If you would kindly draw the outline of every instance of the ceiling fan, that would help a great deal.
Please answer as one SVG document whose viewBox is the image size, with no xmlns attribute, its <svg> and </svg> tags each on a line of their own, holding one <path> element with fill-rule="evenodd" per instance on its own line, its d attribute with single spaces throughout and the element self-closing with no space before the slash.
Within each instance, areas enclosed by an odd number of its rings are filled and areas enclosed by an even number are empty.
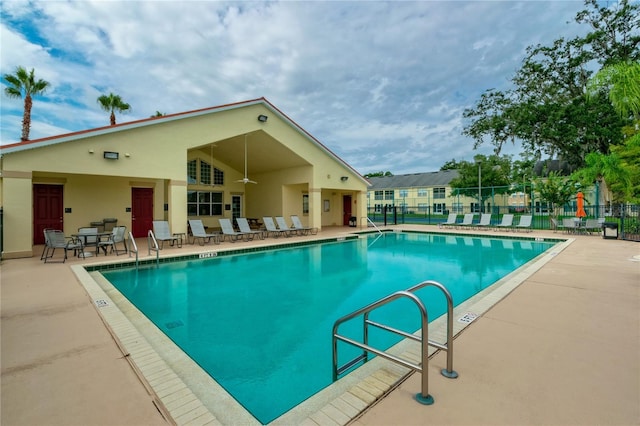
<svg viewBox="0 0 640 426">
<path fill-rule="evenodd" d="M 245 184 L 250 183 L 257 184 L 257 182 L 249 179 L 248 177 L 247 158 L 247 136 L 245 133 L 244 148 L 244 178 L 236 181 L 237 182 L 241 182 Z"/>
</svg>

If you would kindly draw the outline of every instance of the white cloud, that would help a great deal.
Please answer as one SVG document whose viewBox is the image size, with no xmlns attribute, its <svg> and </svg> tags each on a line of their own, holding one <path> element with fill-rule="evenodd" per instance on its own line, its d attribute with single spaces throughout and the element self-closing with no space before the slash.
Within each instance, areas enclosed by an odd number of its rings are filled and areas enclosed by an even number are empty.
<svg viewBox="0 0 640 426">
<path fill-rule="evenodd" d="M 506 87 L 529 44 L 547 43 L 576 29 L 566 25 L 583 6 L 579 1 L 553 2 L 464 2 L 301 2 L 129 1 L 6 1 L 1 3 L 2 73 L 11 72 L 17 64 L 35 68 L 37 75 L 53 84 L 47 96 L 34 99 L 32 138 L 105 125 L 109 117 L 97 107 L 96 98 L 102 93 L 115 92 L 132 105 L 132 113 L 118 117 L 118 122 L 147 117 L 157 111 L 173 113 L 264 96 L 361 172 L 391 170 L 394 174 L 435 170 L 450 158 L 469 159 L 475 154 L 472 141 L 462 136 L 462 113 L 485 89 Z M 5 144 L 19 140 L 21 102 L 2 100 L 1 142 Z"/>
</svg>

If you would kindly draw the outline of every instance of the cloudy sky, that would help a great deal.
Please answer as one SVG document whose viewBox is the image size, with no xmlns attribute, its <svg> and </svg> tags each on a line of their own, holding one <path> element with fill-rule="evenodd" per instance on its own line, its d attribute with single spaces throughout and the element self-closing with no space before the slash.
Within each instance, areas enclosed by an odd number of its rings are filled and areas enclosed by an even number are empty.
<svg viewBox="0 0 640 426">
<path fill-rule="evenodd" d="M 52 83 L 45 96 L 34 98 L 30 139 L 108 125 L 108 114 L 100 109 L 96 101 L 101 94 L 116 93 L 132 106 L 132 112 L 117 116 L 118 123 L 149 117 L 156 112 L 174 113 L 264 97 L 360 172 L 388 171 L 399 174 L 438 170 L 447 160 L 470 160 L 476 153 L 491 154 L 490 145 L 474 152 L 472 140 L 461 135 L 464 108 L 473 106 L 483 91 L 491 88 L 506 89 L 529 44 L 549 44 L 560 36 L 571 37 L 586 30 L 573 22 L 576 13 L 584 8 L 583 1 L 259 1 L 245 2 L 192 1 L 41 1 L 7 0 L 1 1 L 0 68 L 2 74 L 13 73 L 17 65 L 36 69 L 36 76 Z M 1 145 L 20 141 L 23 102 L 1 95 Z M 518 146 L 506 150 L 517 158 Z"/>
</svg>

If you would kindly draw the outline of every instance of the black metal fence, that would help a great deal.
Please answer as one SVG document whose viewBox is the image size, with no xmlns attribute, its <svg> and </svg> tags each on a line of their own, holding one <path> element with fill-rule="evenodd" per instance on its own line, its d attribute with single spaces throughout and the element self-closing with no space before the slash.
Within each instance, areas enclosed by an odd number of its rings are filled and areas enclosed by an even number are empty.
<svg viewBox="0 0 640 426">
<path fill-rule="evenodd" d="M 447 210 L 435 212 L 428 206 L 402 206 L 386 205 L 381 207 L 368 209 L 368 218 L 378 225 L 399 224 L 415 224 L 436 225 L 446 221 L 450 212 Z M 617 223 L 619 238 L 627 240 L 640 241 L 640 205 L 630 204 L 617 204 L 606 207 L 584 206 L 588 218 L 604 218 L 607 223 Z M 513 224 L 518 224 L 522 215 L 532 215 L 532 229 L 549 230 L 554 228 L 551 220 L 552 214 L 545 205 L 537 205 L 532 209 L 528 207 L 514 210 L 513 206 L 506 206 L 492 205 L 485 213 L 491 212 L 492 216 L 492 226 L 500 223 L 504 214 L 514 214 Z M 563 218 L 574 218 L 576 214 L 575 206 L 556 209 L 558 222 L 561 222 Z M 480 215 L 478 211 L 472 211 L 471 207 L 459 208 L 457 212 L 460 216 L 467 213 L 476 213 L 475 222 L 479 221 Z"/>
</svg>

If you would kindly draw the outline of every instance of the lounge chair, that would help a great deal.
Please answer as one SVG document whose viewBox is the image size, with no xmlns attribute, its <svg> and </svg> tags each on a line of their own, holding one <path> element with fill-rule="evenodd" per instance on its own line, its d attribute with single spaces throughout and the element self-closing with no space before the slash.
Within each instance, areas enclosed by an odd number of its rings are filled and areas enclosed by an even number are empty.
<svg viewBox="0 0 640 426">
<path fill-rule="evenodd" d="M 293 223 L 292 229 L 296 230 L 297 232 L 301 232 L 305 235 L 308 235 L 310 232 L 312 235 L 316 235 L 318 231 L 318 228 L 314 227 L 307 227 L 303 226 L 298 216 L 296 215 L 291 215 L 292 225 Z"/>
<path fill-rule="evenodd" d="M 562 228 L 564 228 L 567 233 L 573 233 L 577 232 L 578 228 L 578 222 L 573 218 L 563 218 L 562 223 Z"/>
<path fill-rule="evenodd" d="M 284 235 L 287 237 L 291 236 L 291 232 L 277 228 L 272 217 L 263 217 L 263 221 L 265 225 L 267 232 L 268 235 L 273 235 L 271 236 L 279 237 L 280 235 Z"/>
<path fill-rule="evenodd" d="M 264 239 L 264 235 L 263 231 L 251 229 L 247 218 L 238 217 L 236 220 L 237 225 L 241 232 L 247 234 L 249 239 L 252 240 L 257 235 L 260 239 Z"/>
<path fill-rule="evenodd" d="M 471 227 L 473 226 L 473 222 L 475 215 L 474 213 L 469 213 L 464 215 L 463 221 L 460 223 L 456 224 L 457 227 Z"/>
<path fill-rule="evenodd" d="M 480 221 L 476 226 L 477 229 L 482 228 L 488 228 L 491 226 L 492 214 L 488 213 L 482 213 L 481 216 Z"/>
<path fill-rule="evenodd" d="M 243 232 L 239 232 L 234 230 L 230 219 L 218 219 L 223 233 L 222 239 L 227 238 L 232 242 L 235 242 L 239 240 L 245 240 L 243 239 L 249 240 L 250 236 L 249 234 Z"/>
<path fill-rule="evenodd" d="M 128 250 L 125 239 L 126 230 L 126 226 L 117 226 L 112 229 L 111 234 L 106 237 L 108 238 L 101 238 L 98 242 L 98 247 L 101 248 L 107 253 L 107 250 L 109 247 L 112 254 L 115 250 L 116 255 L 128 253 Z M 119 250 L 117 244 L 122 243 L 123 248 Z"/>
<path fill-rule="evenodd" d="M 48 229 L 44 231 L 46 234 L 45 240 L 46 244 L 45 251 L 41 257 L 45 263 L 64 263 L 68 256 L 67 252 L 72 249 L 75 255 L 81 253 L 84 257 L 84 248 L 81 239 L 70 237 L 66 237 L 61 230 Z M 64 256 L 62 261 L 54 261 L 52 260 L 56 248 L 64 249 Z"/>
<path fill-rule="evenodd" d="M 289 227 L 286 222 L 284 218 L 285 217 L 278 216 L 280 217 L 275 217 L 275 220 L 277 224 L 279 230 L 289 232 L 290 235 L 295 234 L 302 235 L 303 233 Z"/>
<path fill-rule="evenodd" d="M 441 227 L 454 227 L 458 224 L 457 223 L 458 214 L 454 213 L 450 213 L 446 221 L 440 224 Z"/>
<path fill-rule="evenodd" d="M 602 226 L 598 219 L 587 219 L 584 226 L 585 231 L 589 233 L 590 234 L 593 232 L 599 233 L 602 229 Z"/>
<path fill-rule="evenodd" d="M 522 229 L 527 232 L 531 232 L 532 219 L 532 215 L 525 215 L 520 217 L 519 223 L 515 226 L 515 229 Z"/>
<path fill-rule="evenodd" d="M 500 223 L 495 226 L 496 231 L 498 229 L 508 229 L 512 227 L 514 215 L 512 214 L 504 214 L 502 218 L 502 219 L 501 223 Z"/>
<path fill-rule="evenodd" d="M 220 242 L 220 237 L 218 233 L 207 233 L 203 224 L 201 220 L 188 220 L 191 231 L 193 238 L 193 244 L 198 239 L 199 245 L 203 246 L 205 242 L 209 243 L 213 239 L 214 243 L 219 244 Z"/>
<path fill-rule="evenodd" d="M 169 241 L 171 246 L 177 245 L 179 248 L 182 247 L 182 239 L 179 235 L 170 233 L 169 225 L 167 221 L 153 221 L 153 230 L 156 241 L 160 242 L 160 246 L 159 249 L 162 249 L 165 241 Z"/>
</svg>

